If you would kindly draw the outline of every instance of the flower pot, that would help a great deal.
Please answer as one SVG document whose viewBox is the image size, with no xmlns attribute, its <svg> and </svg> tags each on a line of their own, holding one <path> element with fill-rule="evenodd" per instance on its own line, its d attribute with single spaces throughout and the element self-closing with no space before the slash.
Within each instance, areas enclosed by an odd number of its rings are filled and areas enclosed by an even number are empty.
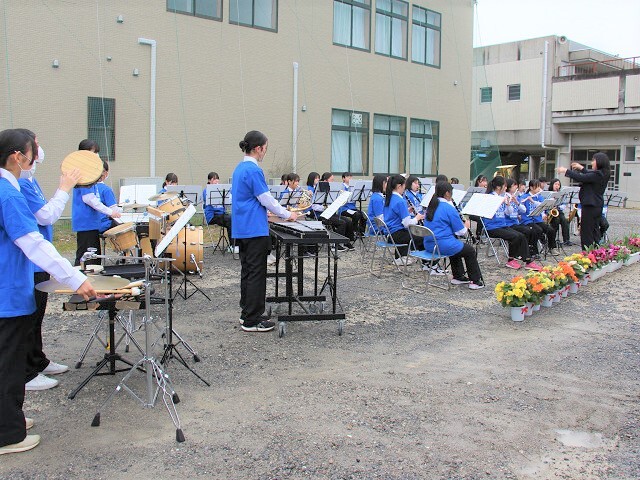
<svg viewBox="0 0 640 480">
<path fill-rule="evenodd" d="M 527 308 L 526 306 L 522 307 L 510 307 L 510 309 L 511 317 L 512 321 L 523 321 Z"/>
<path fill-rule="evenodd" d="M 614 272 L 621 268 L 622 267 L 622 263 L 617 261 L 613 261 L 609 264 L 610 266 L 610 272 Z"/>
<path fill-rule="evenodd" d="M 561 288 L 560 293 L 562 298 L 566 298 L 567 297 L 569 292 L 568 291 L 568 286 L 565 286 Z"/>
<path fill-rule="evenodd" d="M 525 313 L 524 311 L 525 316 L 531 316 L 533 313 L 533 303 L 531 302 L 527 302 L 525 306 L 526 308 Z"/>
<path fill-rule="evenodd" d="M 577 294 L 578 292 L 579 283 L 571 282 L 573 283 L 569 284 L 569 293 L 573 294 Z"/>
<path fill-rule="evenodd" d="M 638 262 L 639 260 L 640 262 L 640 252 L 635 252 L 637 253 L 632 253 L 628 259 L 626 260 L 625 260 L 624 264 L 628 266 Z"/>
<path fill-rule="evenodd" d="M 555 296 L 555 293 L 551 293 L 553 294 L 546 294 L 541 300 L 541 305 L 545 307 L 551 307 L 553 303 L 553 300 Z"/>
<path fill-rule="evenodd" d="M 601 278 L 604 273 L 602 268 L 596 268 L 591 272 L 590 277 L 590 281 L 594 282 Z"/>
<path fill-rule="evenodd" d="M 560 289 L 559 289 L 555 291 L 553 295 L 553 302 L 555 303 L 559 303 L 562 297 Z"/>
<path fill-rule="evenodd" d="M 590 274 L 587 273 L 581 280 L 581 286 L 585 286 L 589 284 L 588 283 L 590 279 Z"/>
<path fill-rule="evenodd" d="M 534 304 L 532 308 L 534 312 L 535 311 L 539 311 L 541 307 L 541 304 L 539 303 L 535 304 Z"/>
</svg>

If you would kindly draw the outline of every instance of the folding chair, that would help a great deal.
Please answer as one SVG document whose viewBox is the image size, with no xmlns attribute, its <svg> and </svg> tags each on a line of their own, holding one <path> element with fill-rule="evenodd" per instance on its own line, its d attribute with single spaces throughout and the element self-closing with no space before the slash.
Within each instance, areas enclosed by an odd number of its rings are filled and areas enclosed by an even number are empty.
<svg viewBox="0 0 640 480">
<path fill-rule="evenodd" d="M 395 266 L 399 273 L 407 273 L 401 269 L 401 265 L 396 264 L 395 259 L 396 254 L 400 257 L 398 247 L 408 246 L 408 244 L 397 244 L 391 235 L 387 235 L 388 229 L 387 224 L 381 219 L 375 216 L 374 220 L 376 229 L 375 228 L 376 233 L 373 251 L 371 258 L 370 271 L 373 275 L 379 278 L 382 276 L 382 272 L 385 265 L 390 263 Z M 374 265 L 376 253 L 378 249 L 382 249 L 382 255 L 379 262 L 380 267 L 378 275 L 374 271 Z M 387 259 L 387 254 L 391 255 L 389 259 Z"/>
<path fill-rule="evenodd" d="M 487 257 L 494 256 L 498 264 L 502 266 L 499 256 L 498 251 L 494 242 L 498 241 L 498 249 L 501 245 L 506 257 L 505 263 L 508 260 L 509 256 L 508 244 L 504 239 L 495 237 L 491 237 L 488 233 L 482 217 L 479 217 L 482 227 L 481 236 L 486 240 L 487 246 Z"/>
<path fill-rule="evenodd" d="M 443 275 L 446 285 L 431 284 L 432 268 L 424 270 L 423 263 L 434 265 L 443 262 L 443 269 L 447 271 L 447 264 L 448 256 L 441 255 L 436 237 L 429 228 L 419 225 L 409 225 L 409 231 L 411 238 L 409 248 L 408 256 L 420 261 L 415 263 L 421 268 L 424 279 L 426 280 L 424 289 L 420 290 L 413 288 L 409 283 L 410 276 L 407 272 L 402 282 L 403 287 L 417 293 L 425 293 L 430 285 L 445 290 L 450 290 L 451 286 L 448 275 Z M 422 238 L 424 244 L 429 237 L 433 239 L 434 245 L 432 251 L 424 250 L 417 250 L 415 244 L 415 238 Z M 405 273 L 407 270 L 407 265 L 405 265 Z"/>
<path fill-rule="evenodd" d="M 362 213 L 364 218 L 366 222 L 367 228 L 364 234 L 356 238 L 360 242 L 361 252 L 361 258 L 363 263 L 368 253 L 373 251 L 376 238 L 376 229 L 375 225 L 364 211 Z"/>
</svg>

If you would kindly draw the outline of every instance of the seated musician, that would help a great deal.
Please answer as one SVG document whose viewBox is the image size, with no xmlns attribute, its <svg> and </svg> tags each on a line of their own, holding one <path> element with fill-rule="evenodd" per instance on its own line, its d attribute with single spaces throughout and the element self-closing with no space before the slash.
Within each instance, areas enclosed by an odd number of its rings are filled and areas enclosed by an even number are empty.
<svg viewBox="0 0 640 480">
<path fill-rule="evenodd" d="M 174 173 L 168 173 L 165 178 L 165 180 L 162 185 L 162 187 L 158 193 L 161 194 L 166 193 L 167 191 L 166 187 L 170 185 L 177 185 L 178 183 L 178 178 L 176 174 Z M 161 200 L 157 202 L 157 206 L 159 206 L 166 202 L 168 200 Z"/>
<path fill-rule="evenodd" d="M 318 188 L 319 181 L 328 182 L 332 180 L 334 176 L 329 172 L 325 172 L 321 178 L 317 172 L 311 172 L 308 177 L 307 182 L 307 188 L 314 192 L 314 203 L 312 203 L 312 210 L 317 220 L 321 220 L 324 225 L 328 225 L 332 227 L 334 231 L 340 235 L 347 237 L 350 241 L 344 244 L 337 245 L 337 251 L 341 251 L 354 250 L 355 248 L 352 243 L 355 239 L 353 225 L 350 218 L 342 218 L 335 214 L 328 219 L 320 216 L 322 212 L 326 209 L 326 205 L 321 205 L 315 202 L 315 194 L 319 192 Z"/>
<path fill-rule="evenodd" d="M 563 245 L 570 246 L 574 244 L 570 239 L 570 229 L 566 214 L 568 205 L 564 203 L 557 206 L 558 216 L 553 218 L 550 223 L 551 227 L 554 229 L 556 237 L 559 229 L 561 229 L 563 242 Z M 561 181 L 557 178 L 553 178 L 549 184 L 549 191 L 558 192 L 561 190 Z"/>
<path fill-rule="evenodd" d="M 203 191 L 203 208 L 205 219 L 208 225 L 218 225 L 226 229 L 227 236 L 231 244 L 235 244 L 231 236 L 231 230 L 232 222 L 231 215 L 226 212 L 224 206 L 219 204 L 214 205 L 208 203 L 209 199 L 207 197 L 207 191 L 206 187 Z M 207 184 L 219 184 L 220 180 L 217 172 L 210 172 L 208 175 L 208 179 Z M 234 246 L 234 250 L 238 249 Z"/>
<path fill-rule="evenodd" d="M 459 240 L 456 236 L 465 236 L 470 226 L 470 220 L 465 220 L 464 225 L 459 213 L 451 204 L 453 187 L 447 182 L 437 182 L 435 192 L 425 212 L 424 225 L 434 233 L 441 255 L 448 256 L 450 260 L 453 277 L 451 283 L 455 285 L 468 284 L 468 288 L 474 290 L 484 288 L 482 277 L 475 250 L 470 244 Z M 434 247 L 433 237 L 425 237 L 424 242 L 424 249 L 431 252 Z M 465 269 L 462 262 L 463 258 L 466 266 L 467 275 L 465 275 Z"/>
<path fill-rule="evenodd" d="M 543 213 L 535 216 L 530 216 L 531 212 L 537 208 L 544 199 L 540 194 L 541 189 L 541 185 L 540 181 L 536 179 L 532 179 L 529 183 L 529 190 L 519 198 L 520 203 L 526 207 L 526 214 L 521 215 L 521 223 L 525 225 L 532 224 L 534 229 L 537 229 L 538 238 L 546 237 L 551 254 L 555 256 L 559 254 L 557 248 L 555 233 L 554 229 L 543 220 Z"/>
<path fill-rule="evenodd" d="M 492 218 L 488 219 L 483 219 L 489 237 L 504 239 L 508 244 L 508 260 L 505 266 L 514 269 L 520 269 L 522 266 L 519 260 L 525 261 L 525 268 L 533 270 L 541 270 L 541 267 L 532 260 L 530 253 L 527 239 L 525 235 L 507 227 L 505 217 L 506 204 L 509 200 L 507 196 L 503 196 L 506 186 L 504 177 L 500 176 L 495 176 L 488 185 L 487 193 L 499 196 L 503 197 L 503 201 Z"/>
<path fill-rule="evenodd" d="M 405 246 L 399 246 L 395 254 L 395 265 L 402 265 L 412 263 L 412 259 L 407 257 L 408 251 L 408 246 L 411 238 L 408 229 L 409 225 L 415 225 L 423 219 L 425 215 L 419 213 L 412 217 L 408 209 L 407 203 L 404 197 L 405 185 L 405 178 L 401 175 L 393 175 L 388 179 L 385 195 L 385 202 L 383 212 L 385 222 L 389 230 L 390 235 L 396 244 L 405 244 Z M 419 250 L 423 250 L 422 238 L 415 238 L 415 248 Z"/>
<path fill-rule="evenodd" d="M 121 215 L 118 209 L 107 207 L 101 200 L 97 184 L 86 187 L 74 188 L 73 192 L 72 207 L 72 230 L 77 234 L 77 247 L 74 265 L 80 265 L 80 260 L 83 255 L 90 248 L 95 248 L 98 255 L 101 255 L 101 247 L 100 243 L 99 232 L 101 225 L 101 215 L 106 215 L 114 219 L 119 218 Z M 84 140 L 79 144 L 79 150 L 84 148 L 97 154 L 99 151 L 99 147 L 95 142 Z M 101 264 L 100 258 L 93 260 L 88 260 L 85 264 Z"/>
<path fill-rule="evenodd" d="M 109 165 L 107 161 L 103 161 L 103 173 L 97 185 L 100 199 L 102 203 L 111 209 L 121 212 L 121 208 L 117 206 L 115 195 L 111 187 L 104 183 L 109 175 Z M 109 215 L 101 214 L 100 226 L 99 231 L 101 234 L 117 225 Z"/>
<path fill-rule="evenodd" d="M 540 238 L 542 231 L 536 228 L 531 223 L 526 225 L 521 223 L 521 217 L 526 214 L 526 207 L 518 201 L 517 190 L 518 185 L 516 181 L 510 178 L 506 178 L 506 191 L 504 195 L 509 198 L 505 208 L 505 220 L 506 226 L 523 234 L 526 235 L 531 255 L 535 258 L 539 255 L 537 243 Z"/>
<path fill-rule="evenodd" d="M 422 195 L 420 191 L 420 182 L 417 176 L 413 175 L 409 175 L 406 180 L 405 185 L 405 193 L 404 195 L 408 203 L 409 211 L 413 216 L 424 209 L 421 205 L 422 199 Z"/>
<path fill-rule="evenodd" d="M 373 178 L 372 185 L 372 193 L 369 202 L 367 214 L 370 222 L 370 234 L 374 235 L 376 231 L 375 217 L 380 218 L 384 221 L 384 202 L 385 200 L 384 193 L 386 189 L 387 181 L 387 175 L 376 174 Z"/>
<path fill-rule="evenodd" d="M 364 217 L 361 212 L 357 208 L 355 202 L 349 202 L 339 208 L 338 213 L 342 218 L 346 217 L 351 219 L 355 229 L 361 234 L 365 231 L 366 227 Z M 349 172 L 344 172 L 342 175 L 343 189 L 346 191 L 352 192 L 353 188 L 349 185 L 353 175 Z"/>
</svg>

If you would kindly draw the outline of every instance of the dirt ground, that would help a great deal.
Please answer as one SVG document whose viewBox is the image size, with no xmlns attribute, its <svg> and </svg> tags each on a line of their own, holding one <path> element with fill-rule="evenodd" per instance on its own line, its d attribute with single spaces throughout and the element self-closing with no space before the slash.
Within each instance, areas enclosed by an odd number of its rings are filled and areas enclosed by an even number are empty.
<svg viewBox="0 0 640 480">
<path fill-rule="evenodd" d="M 287 323 L 287 335 L 244 333 L 239 329 L 239 262 L 206 249 L 204 278 L 191 278 L 212 300 L 198 293 L 188 300 L 176 299 L 174 314 L 175 329 L 197 350 L 202 362 L 195 363 L 182 345 L 178 350 L 196 372 L 212 384 L 208 387 L 175 360 L 166 369 L 181 401 L 177 406 L 186 442 L 176 443 L 174 427 L 160 397 L 154 408 L 145 408 L 123 389 L 101 411 L 101 427 L 90 427 L 94 414 L 126 373 L 96 377 L 71 401 L 66 396 L 103 356 L 103 348 L 95 342 L 80 369 L 73 368 L 96 323 L 97 313 L 61 313 L 62 296 L 51 296 L 43 334 L 49 358 L 72 366 L 57 388 L 42 392 L 28 392 L 24 411 L 37 422 L 32 432 L 42 435 L 42 444 L 30 452 L 0 457 L 1 479 L 66 479 L 175 478 L 266 479 L 287 478 L 350 479 L 625 479 L 640 478 L 639 334 L 640 330 L 640 265 L 628 266 L 591 284 L 551 309 L 545 309 L 516 324 L 495 300 L 493 286 L 513 273 L 480 253 L 481 265 L 488 288 L 476 292 L 457 286 L 448 292 L 432 289 L 422 296 L 402 288 L 400 275 L 389 271 L 381 280 L 370 275 L 358 252 L 341 254 L 338 289 L 347 319 L 342 337 L 335 321 Z M 640 211 L 614 210 L 609 215 L 612 237 L 639 230 Z M 144 398 L 145 376 L 136 370 L 126 385 Z M 134 348 L 125 354 L 122 343 L 117 350 L 135 363 L 139 357 Z M 142 331 L 134 335 L 142 342 Z"/>
</svg>

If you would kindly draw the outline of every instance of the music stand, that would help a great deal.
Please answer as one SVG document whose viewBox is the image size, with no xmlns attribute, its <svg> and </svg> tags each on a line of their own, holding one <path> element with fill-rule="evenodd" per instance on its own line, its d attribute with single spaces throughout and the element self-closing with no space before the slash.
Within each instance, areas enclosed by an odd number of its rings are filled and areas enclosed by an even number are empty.
<svg viewBox="0 0 640 480">
<path fill-rule="evenodd" d="M 198 205 L 201 194 L 202 193 L 201 186 L 197 185 L 167 185 L 165 188 L 167 192 L 176 192 L 181 199 L 185 199 L 194 205 Z"/>
<path fill-rule="evenodd" d="M 158 188 L 154 185 L 123 185 L 120 187 L 119 198 L 119 204 L 135 204 L 150 205 L 148 198 L 156 194 Z"/>
<path fill-rule="evenodd" d="M 206 184 L 206 191 L 207 205 L 216 207 L 221 206 L 224 214 L 227 210 L 227 206 L 230 206 L 232 202 L 231 188 L 232 184 Z M 231 246 L 231 239 L 227 237 L 226 228 L 222 227 L 220 236 L 217 243 L 213 247 L 213 253 L 217 250 L 221 251 L 224 256 L 227 248 Z"/>
<path fill-rule="evenodd" d="M 290 207 L 294 207 L 298 205 L 299 201 L 303 194 L 303 190 L 300 189 L 292 191 L 283 191 L 280 196 L 279 201 L 280 205 L 285 208 Z"/>
<path fill-rule="evenodd" d="M 347 203 L 359 203 L 359 210 L 362 211 L 362 203 L 368 199 L 371 194 L 372 186 L 372 180 L 358 180 L 354 182 L 352 194 L 351 197 Z"/>
<path fill-rule="evenodd" d="M 482 187 L 469 187 L 466 191 L 466 192 L 464 196 L 460 202 L 458 202 L 459 206 L 462 208 L 466 205 L 473 195 L 477 193 L 480 194 L 486 194 L 486 188 Z"/>
<path fill-rule="evenodd" d="M 318 211 L 313 209 L 313 205 L 319 205 L 323 207 L 323 210 L 326 204 L 328 195 L 328 191 L 321 191 L 318 189 L 316 189 L 313 195 L 312 204 L 312 211 L 315 218 L 319 217 Z"/>
<path fill-rule="evenodd" d="M 194 258 L 187 258 L 187 224 L 196 212 L 194 205 L 189 205 L 159 243 L 156 247 L 154 252 L 156 257 L 160 257 L 172 243 L 176 240 L 176 253 L 178 255 L 179 243 L 176 239 L 181 230 L 184 232 L 183 250 L 183 257 L 185 272 L 183 272 L 171 263 L 171 268 L 179 272 L 183 278 L 176 291 L 176 296 L 179 294 L 185 301 L 199 291 L 208 301 L 212 300 L 196 285 L 188 278 L 187 269 L 187 265 L 189 260 L 193 261 L 197 272 L 201 277 L 202 275 L 197 262 Z M 188 295 L 188 284 L 194 286 L 194 291 Z M 181 293 L 181 290 L 184 285 L 184 294 Z"/>
<path fill-rule="evenodd" d="M 271 185 L 269 186 L 269 190 L 271 194 L 275 199 L 279 199 L 282 193 L 287 187 L 287 185 L 279 184 L 277 185 Z"/>
<path fill-rule="evenodd" d="M 557 198 L 548 198 L 542 202 L 536 207 L 528 214 L 529 217 L 533 217 L 541 215 L 545 210 L 550 210 L 556 206 Z"/>
</svg>

